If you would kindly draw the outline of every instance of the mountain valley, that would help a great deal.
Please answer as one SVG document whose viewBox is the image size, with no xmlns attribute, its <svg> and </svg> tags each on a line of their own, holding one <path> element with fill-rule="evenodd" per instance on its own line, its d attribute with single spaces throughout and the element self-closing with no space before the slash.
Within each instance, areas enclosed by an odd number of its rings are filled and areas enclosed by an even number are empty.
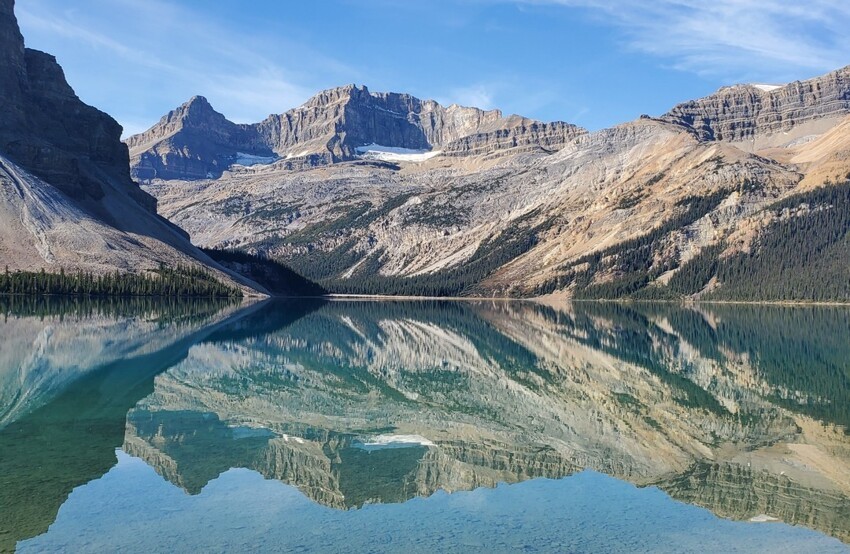
<svg viewBox="0 0 850 554">
<path fill-rule="evenodd" d="M 150 129 L 120 142 L 121 128 L 111 117 L 79 101 L 53 56 L 25 48 L 10 0 L 0 3 L 0 69 L 4 74 L 0 128 L 0 219 L 0 254 L 8 270 L 27 272 L 29 281 L 10 286 L 7 272 L 2 290 L 31 290 L 41 269 L 48 273 L 165 275 L 162 268 L 185 268 L 240 294 L 376 294 L 432 296 L 604 298 L 775 301 L 850 301 L 850 275 L 845 263 L 850 250 L 850 67 L 782 86 L 734 85 L 699 100 L 683 102 L 659 117 L 646 117 L 594 132 L 563 121 L 543 122 L 501 111 L 442 104 L 401 93 L 372 92 L 365 86 L 349 85 L 320 92 L 300 106 L 253 124 L 231 122 L 200 95 L 168 113 Z"/>
</svg>

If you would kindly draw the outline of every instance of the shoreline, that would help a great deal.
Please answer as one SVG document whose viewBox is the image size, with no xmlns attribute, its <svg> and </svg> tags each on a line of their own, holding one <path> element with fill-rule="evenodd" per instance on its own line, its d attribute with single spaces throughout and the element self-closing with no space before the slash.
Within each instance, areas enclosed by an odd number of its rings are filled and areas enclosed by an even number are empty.
<svg viewBox="0 0 850 554">
<path fill-rule="evenodd" d="M 423 296 L 401 295 L 385 295 L 339 294 L 335 293 L 323 296 L 313 297 L 287 297 L 290 298 L 319 298 L 329 300 L 357 300 L 364 301 L 369 300 L 373 301 L 382 300 L 401 300 L 406 301 L 417 300 L 440 301 L 502 301 L 506 302 L 515 301 L 523 301 L 525 302 L 534 301 L 534 298 L 494 297 L 463 297 L 441 296 Z"/>
<path fill-rule="evenodd" d="M 850 301 L 800 301 L 778 300 L 752 301 L 720 300 L 695 300 L 691 299 L 669 300 L 613 299 L 575 299 L 567 297 L 477 297 L 427 296 L 347 294 L 335 294 L 311 297 L 275 297 L 279 298 L 317 298 L 331 300 L 347 300 L 374 301 L 383 300 L 404 301 L 417 300 L 440 301 L 463 301 L 467 302 L 478 301 L 523 302 L 533 302 L 538 304 L 549 305 L 569 303 L 607 303 L 630 304 L 657 304 L 708 305 L 715 304 L 776 306 L 791 307 L 819 306 L 850 307 Z"/>
<path fill-rule="evenodd" d="M 338 301 L 437 301 L 470 302 L 482 301 L 497 302 L 530 302 L 543 305 L 553 306 L 574 303 L 656 304 L 703 305 L 743 305 L 793 307 L 850 307 L 850 301 L 800 301 L 776 300 L 768 301 L 706 300 L 682 299 L 678 300 L 618 299 L 577 299 L 566 297 L 486 297 L 430 296 L 363 294 L 331 294 L 319 296 L 296 296 L 253 294 L 240 297 L 192 296 L 120 295 L 4 293 L 0 291 L 0 297 L 34 297 L 69 298 L 82 300 L 125 299 L 174 300 L 231 300 L 244 303 L 249 303 L 273 300 L 315 300 Z"/>
</svg>

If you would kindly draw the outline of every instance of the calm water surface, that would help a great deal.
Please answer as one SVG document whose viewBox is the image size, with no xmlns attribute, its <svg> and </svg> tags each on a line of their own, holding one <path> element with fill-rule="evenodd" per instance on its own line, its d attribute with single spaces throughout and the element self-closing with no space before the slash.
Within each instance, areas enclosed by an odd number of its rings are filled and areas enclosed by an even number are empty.
<svg viewBox="0 0 850 554">
<path fill-rule="evenodd" d="M 28 299 L 0 300 L 0 552 L 396 551 L 715 552 L 848 552 L 850 532 L 850 310 L 842 308 L 574 304 L 555 309 L 522 302 L 266 302 L 245 307 L 220 303 L 80 302 Z"/>
</svg>

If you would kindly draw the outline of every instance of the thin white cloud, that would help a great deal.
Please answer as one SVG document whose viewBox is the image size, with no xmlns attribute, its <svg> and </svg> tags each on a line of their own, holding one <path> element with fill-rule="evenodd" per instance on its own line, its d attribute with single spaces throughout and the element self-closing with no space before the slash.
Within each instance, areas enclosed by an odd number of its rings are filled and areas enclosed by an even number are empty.
<svg viewBox="0 0 850 554">
<path fill-rule="evenodd" d="M 116 80 L 130 78 L 136 87 L 148 91 L 149 98 L 170 96 L 168 107 L 174 107 L 195 94 L 205 95 L 214 107 L 233 120 L 245 122 L 259 120 L 271 113 L 279 113 L 301 103 L 325 83 L 316 83 L 315 74 L 345 75 L 347 81 L 354 81 L 360 76 L 354 69 L 341 62 L 281 36 L 241 33 L 228 26 L 227 22 L 212 19 L 201 10 L 157 0 L 89 0 L 85 8 L 58 9 L 55 0 L 31 0 L 25 4 L 19 3 L 16 12 L 25 34 L 34 32 L 62 37 L 98 53 L 90 58 L 93 64 L 110 63 Z M 139 130 L 141 107 L 128 105 L 126 111 L 114 110 L 113 115 L 129 130 Z M 116 83 L 117 90 L 126 85 Z"/>
<path fill-rule="evenodd" d="M 31 11 L 25 6 L 16 8 L 16 15 L 21 25 L 31 29 L 39 29 L 46 32 L 54 33 L 69 39 L 79 41 L 87 44 L 94 49 L 104 49 L 133 63 L 139 64 L 152 68 L 176 71 L 177 68 L 160 60 L 154 56 L 146 55 L 126 44 L 94 30 L 85 28 L 77 23 L 70 17 L 70 13 L 48 15 Z"/>
<path fill-rule="evenodd" d="M 797 3 L 785 0 L 655 0 L 651 2 L 632 0 L 517 0 L 522 4 L 546 4 L 585 9 L 596 15 L 600 23 L 614 25 L 620 29 L 629 47 L 665 59 L 675 68 L 702 74 L 737 78 L 785 78 L 795 74 L 824 72 L 850 64 L 850 44 L 847 40 L 847 31 L 850 27 L 850 4 L 841 0 L 813 0 Z"/>
</svg>

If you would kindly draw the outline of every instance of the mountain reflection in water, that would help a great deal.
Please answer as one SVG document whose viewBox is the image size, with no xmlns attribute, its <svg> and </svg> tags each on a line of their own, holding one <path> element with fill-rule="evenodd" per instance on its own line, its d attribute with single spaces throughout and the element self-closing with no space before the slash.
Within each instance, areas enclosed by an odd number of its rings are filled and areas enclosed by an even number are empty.
<svg viewBox="0 0 850 554">
<path fill-rule="evenodd" d="M 193 309 L 194 317 L 118 314 L 8 316 L 2 326 L 0 420 L 0 551 L 46 531 L 71 490 L 103 475 L 115 464 L 115 448 L 143 460 L 166 480 L 194 495 L 231 468 L 245 468 L 294 486 L 318 504 L 340 509 L 401 502 L 438 491 L 462 491 L 543 477 L 556 479 L 589 469 L 641 486 L 655 485 L 674 498 L 737 521 L 766 516 L 850 541 L 850 352 L 850 309 L 819 307 L 685 306 L 579 303 L 555 308 L 520 302 L 273 302 L 243 308 Z"/>
</svg>

